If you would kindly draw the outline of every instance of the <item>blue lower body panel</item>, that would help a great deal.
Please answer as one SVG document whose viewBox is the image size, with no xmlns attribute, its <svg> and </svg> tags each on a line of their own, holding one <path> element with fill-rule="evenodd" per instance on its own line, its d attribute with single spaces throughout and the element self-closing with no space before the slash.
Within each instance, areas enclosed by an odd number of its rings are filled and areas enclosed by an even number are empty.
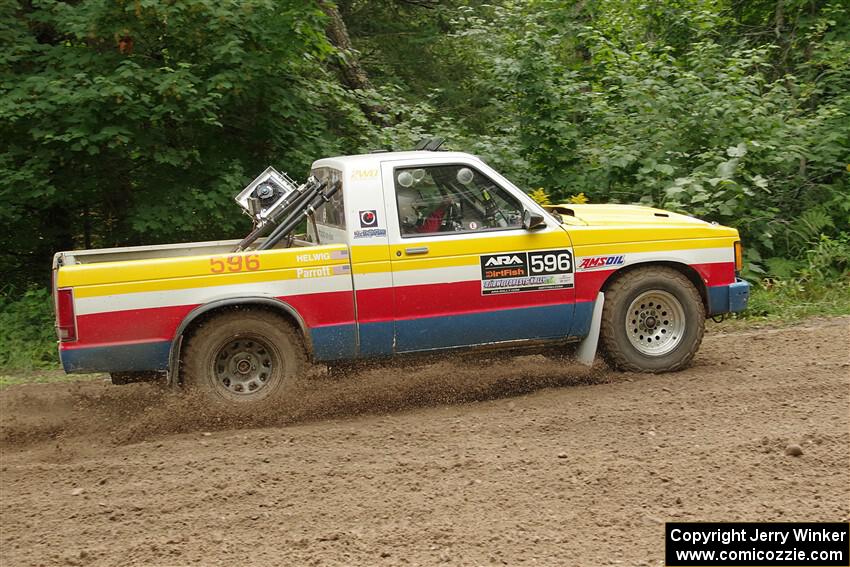
<svg viewBox="0 0 850 567">
<path fill-rule="evenodd" d="M 359 354 L 361 358 L 389 356 L 393 354 L 394 336 L 394 324 L 391 320 L 387 322 L 378 322 L 360 323 L 359 328 L 360 337 Z"/>
<path fill-rule="evenodd" d="M 65 349 L 60 350 L 60 358 L 65 372 L 70 373 L 97 372 L 127 372 L 162 371 L 167 370 L 171 345 L 171 341 L 155 341 L 153 342 L 103 346 L 87 348 Z"/>
<path fill-rule="evenodd" d="M 575 303 L 460 314 L 391 321 L 360 323 L 359 328 L 359 343 L 355 353 L 354 325 L 342 325 L 313 328 L 311 332 L 314 360 L 327 361 L 388 356 L 398 353 L 414 352 L 527 339 L 558 340 L 573 336 L 586 336 L 589 330 L 593 306 L 592 302 Z"/>
<path fill-rule="evenodd" d="M 568 337 L 573 324 L 575 304 L 559 304 L 546 306 L 510 309 L 404 320 L 396 321 L 396 352 L 408 352 L 527 339 L 560 339 Z"/>
<path fill-rule="evenodd" d="M 595 302 L 580 302 L 575 304 L 575 311 L 572 328 L 570 332 L 570 337 L 586 337 L 590 332 L 590 330 Z"/>
<path fill-rule="evenodd" d="M 714 286 L 708 288 L 708 315 L 719 315 L 717 314 L 740 312 L 746 309 L 750 293 L 750 284 L 744 280 L 737 277 L 735 283 L 723 286 Z"/>
<path fill-rule="evenodd" d="M 357 330 L 355 324 L 344 324 L 319 327 L 313 327 L 310 331 L 314 359 L 323 361 L 352 359 L 356 357 L 356 334 Z"/>
<path fill-rule="evenodd" d="M 575 336 L 585 336 L 589 331 L 593 302 L 574 303 L 469 313 L 393 321 L 363 323 L 359 325 L 359 341 L 357 336 L 358 326 L 353 324 L 324 326 L 309 329 L 314 359 L 320 361 L 345 360 L 385 356 L 399 353 L 432 350 L 518 340 L 557 340 Z M 168 369 L 171 341 L 155 341 L 153 342 L 59 350 L 65 372 L 126 372 L 163 371 Z"/>
</svg>

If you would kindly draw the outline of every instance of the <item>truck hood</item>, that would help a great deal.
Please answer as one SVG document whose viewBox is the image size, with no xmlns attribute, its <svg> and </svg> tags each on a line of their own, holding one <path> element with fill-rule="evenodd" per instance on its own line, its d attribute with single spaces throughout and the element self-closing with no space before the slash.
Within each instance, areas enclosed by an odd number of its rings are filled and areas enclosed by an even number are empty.
<svg viewBox="0 0 850 567">
<path fill-rule="evenodd" d="M 607 204 L 566 204 L 547 205 L 543 207 L 550 212 L 557 213 L 561 216 L 562 224 L 584 226 L 642 226 L 653 225 L 693 227 L 710 223 L 692 217 L 655 208 L 631 205 Z"/>
</svg>

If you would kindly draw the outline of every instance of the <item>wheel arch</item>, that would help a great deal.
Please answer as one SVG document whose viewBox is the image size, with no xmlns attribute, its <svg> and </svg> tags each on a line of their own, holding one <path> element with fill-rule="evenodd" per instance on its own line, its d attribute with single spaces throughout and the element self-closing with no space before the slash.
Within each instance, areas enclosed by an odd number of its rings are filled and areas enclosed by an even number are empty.
<svg viewBox="0 0 850 567">
<path fill-rule="evenodd" d="M 312 353 L 312 344 L 309 330 L 300 314 L 290 305 L 278 299 L 269 297 L 236 297 L 217 300 L 201 305 L 192 310 L 181 322 L 176 331 L 170 347 L 168 365 L 168 384 L 175 385 L 180 384 L 180 356 L 184 338 L 190 335 L 203 322 L 224 312 L 231 311 L 245 307 L 255 309 L 260 309 L 280 315 L 294 325 L 301 333 L 308 356 Z"/>
<path fill-rule="evenodd" d="M 628 265 L 618 270 L 608 276 L 600 289 L 604 293 L 618 279 L 629 273 L 638 269 L 656 266 L 668 267 L 676 270 L 688 278 L 697 290 L 702 300 L 703 305 L 707 313 L 709 308 L 707 287 L 706 283 L 695 269 L 689 265 L 681 262 L 671 261 L 657 261 L 652 260 Z"/>
</svg>

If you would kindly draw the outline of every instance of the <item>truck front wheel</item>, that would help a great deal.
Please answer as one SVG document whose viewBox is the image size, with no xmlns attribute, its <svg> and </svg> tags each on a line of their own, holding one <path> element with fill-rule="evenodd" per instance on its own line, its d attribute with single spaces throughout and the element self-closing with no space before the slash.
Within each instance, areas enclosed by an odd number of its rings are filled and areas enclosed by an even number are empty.
<svg viewBox="0 0 850 567">
<path fill-rule="evenodd" d="M 205 321 L 192 335 L 184 351 L 182 373 L 184 385 L 216 404 L 234 407 L 247 407 L 272 406 L 283 399 L 306 370 L 306 355 L 301 337 L 287 321 L 271 313 L 258 310 L 244 310 L 224 313 Z"/>
<path fill-rule="evenodd" d="M 699 348 L 704 334 L 705 312 L 701 297 L 689 279 L 674 269 L 661 266 L 652 266 L 628 272 L 613 282 L 606 292 L 601 324 L 601 338 L 605 355 L 609 363 L 620 370 L 659 373 L 682 369 L 690 363 Z"/>
</svg>

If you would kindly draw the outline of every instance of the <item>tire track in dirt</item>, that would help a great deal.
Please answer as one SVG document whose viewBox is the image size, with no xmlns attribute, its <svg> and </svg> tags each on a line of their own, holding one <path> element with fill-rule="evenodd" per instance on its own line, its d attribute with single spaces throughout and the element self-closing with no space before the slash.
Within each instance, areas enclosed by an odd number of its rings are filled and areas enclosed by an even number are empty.
<svg viewBox="0 0 850 567">
<path fill-rule="evenodd" d="M 193 401 L 146 384 L 121 387 L 92 383 L 19 386 L 0 391 L 0 520 L 0 564 L 5 565 L 525 565 L 662 565 L 664 521 L 848 521 L 850 511 L 850 318 L 837 318 L 784 328 L 709 333 L 692 369 L 659 376 L 589 371 L 538 357 L 472 363 L 443 361 L 396 369 L 377 369 L 339 380 L 322 377 L 304 387 L 302 397 L 273 416 L 226 416 L 195 412 Z M 801 457 L 785 455 L 790 442 L 802 446 Z"/>
</svg>

